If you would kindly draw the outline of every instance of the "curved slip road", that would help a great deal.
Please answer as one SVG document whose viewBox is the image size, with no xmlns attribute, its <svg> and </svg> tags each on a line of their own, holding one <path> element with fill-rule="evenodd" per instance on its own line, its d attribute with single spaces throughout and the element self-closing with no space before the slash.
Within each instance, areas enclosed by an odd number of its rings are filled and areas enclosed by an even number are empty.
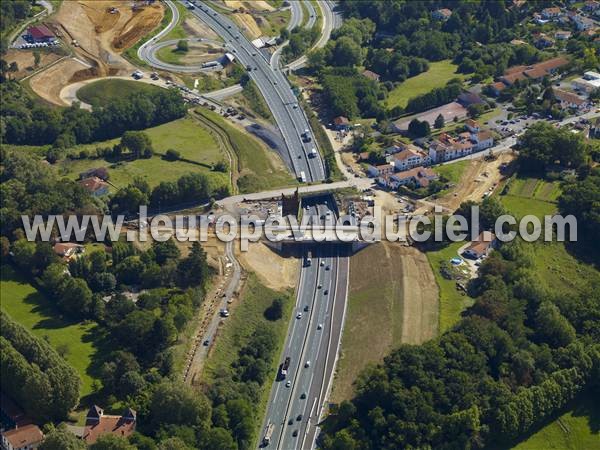
<svg viewBox="0 0 600 450">
<path fill-rule="evenodd" d="M 190 12 L 207 24 L 225 41 L 225 45 L 249 71 L 249 76 L 256 84 L 272 113 L 281 132 L 291 160 L 295 174 L 298 178 L 303 172 L 308 182 L 325 180 L 325 173 L 324 166 L 319 154 L 313 158 L 309 158 L 309 152 L 315 146 L 315 140 L 307 119 L 295 96 L 287 79 L 280 71 L 271 67 L 265 57 L 254 47 L 233 22 L 205 4 L 199 4 Z M 301 135 L 307 129 L 311 139 L 308 143 L 303 142 Z"/>
</svg>

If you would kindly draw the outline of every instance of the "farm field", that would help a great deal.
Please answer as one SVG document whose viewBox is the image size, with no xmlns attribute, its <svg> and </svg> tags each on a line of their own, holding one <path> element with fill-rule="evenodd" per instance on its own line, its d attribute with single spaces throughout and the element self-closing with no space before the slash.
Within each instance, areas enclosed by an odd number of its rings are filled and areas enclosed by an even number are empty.
<svg viewBox="0 0 600 450">
<path fill-rule="evenodd" d="M 550 182 L 535 178 L 513 178 L 505 188 L 508 192 L 498 198 L 508 211 L 519 217 L 531 214 L 541 218 L 545 215 L 549 215 L 555 212 L 557 207 L 556 202 L 560 194 L 560 187 L 558 182 Z"/>
<path fill-rule="evenodd" d="M 93 384 L 100 381 L 91 374 L 94 358 L 98 351 L 95 340 L 95 324 L 91 323 L 86 324 L 71 322 L 62 317 L 47 298 L 11 267 L 7 265 L 1 265 L 1 280 L 0 284 L 2 293 L 1 308 L 16 321 L 27 328 L 36 336 L 47 340 L 56 349 L 67 349 L 64 357 L 69 364 L 76 369 L 82 381 L 81 392 L 82 397 L 95 391 Z"/>
<path fill-rule="evenodd" d="M 430 63 L 430 67 L 428 71 L 408 79 L 389 92 L 388 97 L 386 101 L 389 109 L 396 106 L 405 107 L 409 99 L 430 92 L 433 88 L 443 87 L 451 78 L 466 78 L 463 74 L 456 73 L 457 66 L 449 60 Z"/>
<path fill-rule="evenodd" d="M 121 98 L 126 95 L 137 93 L 143 94 L 143 93 L 160 91 L 161 88 L 150 84 L 138 82 L 130 80 L 111 79 L 101 80 L 90 83 L 80 88 L 77 93 L 77 97 L 84 102 L 96 106 L 103 106 L 111 103 L 114 99 Z"/>
</svg>

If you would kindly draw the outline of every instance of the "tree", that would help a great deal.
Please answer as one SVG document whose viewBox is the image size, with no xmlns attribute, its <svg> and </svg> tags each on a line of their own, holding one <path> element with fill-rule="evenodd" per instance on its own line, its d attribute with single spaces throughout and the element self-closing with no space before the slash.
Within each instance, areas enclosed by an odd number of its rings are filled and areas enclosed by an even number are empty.
<svg viewBox="0 0 600 450">
<path fill-rule="evenodd" d="M 127 440 L 109 433 L 100 436 L 96 442 L 90 446 L 90 450 L 137 450 L 134 446 L 129 444 Z"/>
<path fill-rule="evenodd" d="M 274 321 L 281 319 L 283 315 L 283 300 L 280 298 L 276 298 L 269 307 L 265 310 L 264 315 L 267 320 Z"/>
<path fill-rule="evenodd" d="M 344 36 L 336 40 L 332 53 L 332 64 L 338 66 L 352 66 L 361 65 L 363 57 L 362 54 L 362 50 L 358 43 L 349 37 Z"/>
<path fill-rule="evenodd" d="M 198 426 L 207 423 L 210 417 L 210 406 L 205 396 L 199 392 L 193 390 L 188 386 L 182 383 L 169 381 L 158 385 L 154 391 L 150 400 L 149 411 L 150 420 L 155 426 L 171 424 L 176 425 L 183 425 Z"/>
<path fill-rule="evenodd" d="M 549 302 L 543 302 L 540 306 L 535 316 L 536 332 L 540 339 L 554 347 L 563 347 L 572 342 L 575 338 L 575 331 L 573 327 L 561 313 L 557 306 Z"/>
<path fill-rule="evenodd" d="M 78 438 L 71 432 L 64 428 L 60 427 L 58 428 L 54 428 L 48 433 L 46 433 L 44 440 L 38 448 L 41 450 L 85 450 L 86 448 L 85 442 Z"/>
<path fill-rule="evenodd" d="M 185 287 L 198 286 L 204 287 L 207 281 L 208 281 L 209 269 L 206 257 L 206 254 L 198 242 L 197 241 L 192 243 L 192 247 L 188 256 L 180 261 L 177 268 L 178 275 L 181 286 Z"/>
<path fill-rule="evenodd" d="M 184 39 L 177 41 L 177 46 L 176 51 L 181 52 L 188 52 L 189 48 L 188 43 L 188 41 Z"/>
<path fill-rule="evenodd" d="M 19 239 L 13 243 L 12 249 L 13 255 L 13 259 L 16 265 L 22 269 L 28 271 L 30 271 L 33 264 L 34 257 L 36 250 L 36 245 L 34 242 L 30 242 L 25 239 Z"/>
<path fill-rule="evenodd" d="M 110 203 L 111 211 L 116 214 L 120 214 L 124 213 L 129 214 L 135 214 L 139 209 L 140 205 L 146 205 L 148 202 L 148 197 L 137 188 L 130 185 L 125 188 L 121 189 L 111 198 Z"/>
<path fill-rule="evenodd" d="M 434 125 L 434 126 L 436 129 L 440 129 L 444 127 L 445 123 L 445 120 L 442 114 L 440 113 L 435 120 Z"/>
<path fill-rule="evenodd" d="M 174 239 L 172 237 L 166 241 L 162 242 L 157 241 L 153 242 L 152 246 L 155 256 L 155 261 L 160 265 L 164 264 L 168 259 L 176 259 L 180 257 L 180 253 L 179 249 L 175 243 Z"/>
<path fill-rule="evenodd" d="M 425 137 L 429 135 L 431 131 L 429 123 L 426 121 L 420 121 L 415 118 L 409 124 L 408 130 L 410 134 L 416 137 Z"/>
<path fill-rule="evenodd" d="M 238 448 L 237 444 L 234 440 L 230 432 L 226 429 L 217 427 L 212 427 L 209 431 L 205 439 L 204 447 L 208 449 L 215 450 L 234 450 Z"/>
<path fill-rule="evenodd" d="M 145 132 L 139 131 L 126 131 L 123 135 L 120 142 L 121 146 L 129 150 L 131 153 L 134 159 L 143 158 L 150 158 L 154 152 L 150 138 Z"/>
<path fill-rule="evenodd" d="M 35 50 L 33 51 L 34 61 L 34 67 L 37 68 L 38 68 L 41 61 L 41 54 L 39 50 Z"/>
<path fill-rule="evenodd" d="M 76 317 L 89 317 L 91 314 L 92 308 L 92 293 L 84 279 L 78 278 L 68 278 L 63 289 L 62 297 L 57 299 L 59 305 L 63 311 L 69 315 Z"/>
<path fill-rule="evenodd" d="M 165 154 L 164 158 L 169 161 L 174 161 L 179 160 L 181 156 L 180 154 L 181 153 L 176 150 L 172 149 L 168 149 Z"/>
</svg>

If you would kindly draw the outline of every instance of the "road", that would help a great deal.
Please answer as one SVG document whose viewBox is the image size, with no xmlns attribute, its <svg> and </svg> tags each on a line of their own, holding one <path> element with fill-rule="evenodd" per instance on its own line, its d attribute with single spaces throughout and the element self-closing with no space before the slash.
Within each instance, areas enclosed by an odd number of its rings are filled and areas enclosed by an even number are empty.
<svg viewBox="0 0 600 450">
<path fill-rule="evenodd" d="M 268 424 L 273 424 L 274 428 L 269 448 L 289 449 L 304 448 L 311 448 L 318 432 L 317 426 L 325 398 L 328 394 L 336 361 L 343 323 L 347 291 L 349 258 L 337 247 L 324 245 L 311 248 L 312 260 L 310 265 L 303 264 L 298 285 L 296 304 L 281 358 L 282 362 L 288 356 L 291 360 L 287 376 L 283 381 L 275 379 L 262 429 L 265 430 Z M 336 209 L 331 196 L 309 199 L 303 203 L 310 208 L 303 212 L 319 221 L 329 210 L 334 218 Z M 304 252 L 303 263 L 308 255 L 308 247 Z"/>
<path fill-rule="evenodd" d="M 329 40 L 333 30 L 340 27 L 342 23 L 342 17 L 339 12 L 335 11 L 336 5 L 334 1 L 318 0 L 317 4 L 320 9 L 323 18 L 321 35 L 313 47 L 314 48 L 323 48 Z M 307 60 L 307 56 L 303 56 L 285 66 L 291 70 L 296 70 L 305 66 Z"/>
<path fill-rule="evenodd" d="M 221 321 L 226 319 L 221 318 L 220 310 L 227 309 L 230 302 L 239 286 L 241 278 L 241 267 L 234 254 L 233 241 L 225 243 L 225 256 L 227 261 L 226 272 L 231 271 L 231 276 L 229 282 L 223 292 L 217 291 L 221 298 L 219 307 L 215 309 L 214 314 L 209 325 L 202 336 L 196 340 L 196 347 L 194 350 L 193 355 L 185 371 L 184 380 L 189 383 L 193 382 L 195 375 L 199 372 L 213 342 L 214 337 Z M 210 345 L 203 345 L 207 340 Z"/>
<path fill-rule="evenodd" d="M 319 153 L 313 159 L 308 156 L 311 149 L 316 146 L 314 136 L 311 130 L 307 119 L 295 96 L 287 79 L 281 71 L 272 68 L 262 53 L 258 51 L 231 20 L 205 4 L 199 4 L 190 12 L 207 24 L 225 41 L 225 45 L 238 59 L 245 67 L 250 68 L 248 72 L 250 77 L 256 84 L 273 115 L 286 145 L 295 174 L 299 179 L 303 173 L 307 182 L 325 180 L 325 172 L 323 163 Z M 310 138 L 310 142 L 304 143 L 301 135 L 306 129 Z"/>
</svg>

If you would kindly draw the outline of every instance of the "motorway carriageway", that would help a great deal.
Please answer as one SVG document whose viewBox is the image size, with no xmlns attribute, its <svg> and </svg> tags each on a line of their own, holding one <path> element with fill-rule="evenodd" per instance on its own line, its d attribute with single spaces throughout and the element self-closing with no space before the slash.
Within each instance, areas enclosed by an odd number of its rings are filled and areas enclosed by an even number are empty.
<svg viewBox="0 0 600 450">
<path fill-rule="evenodd" d="M 205 4 L 196 3 L 195 8 L 189 11 L 207 24 L 220 36 L 225 40 L 225 45 L 248 70 L 249 76 L 256 84 L 272 113 L 284 139 L 295 174 L 298 178 L 304 172 L 307 182 L 322 181 L 326 178 L 323 163 L 319 153 L 313 159 L 308 156 L 311 149 L 316 146 L 315 140 L 307 119 L 295 96 L 285 75 L 278 69 L 272 69 L 265 57 L 241 32 L 233 22 Z M 301 134 L 308 129 L 311 139 L 307 144 L 302 141 Z M 188 3 L 182 0 L 183 5 Z"/>
<path fill-rule="evenodd" d="M 274 429 L 268 448 L 291 449 L 313 447 L 318 430 L 318 423 L 324 401 L 330 386 L 336 361 L 343 322 L 347 289 L 349 258 L 343 253 L 345 249 L 330 245 L 319 245 L 312 248 L 312 263 L 308 266 L 304 264 L 301 270 L 295 307 L 280 362 L 289 356 L 291 360 L 286 380 L 276 380 L 277 374 L 273 374 L 274 381 L 266 414 L 260 437 L 260 446 L 268 424 L 273 424 Z M 334 208 L 331 196 L 323 202 L 318 204 L 316 200 L 303 212 L 319 220 Z M 304 251 L 304 261 L 308 253 L 308 246 Z M 310 361 L 310 365 L 306 368 L 306 361 Z M 288 380 L 292 385 L 286 387 Z M 302 317 L 296 318 L 300 312 Z"/>
</svg>

